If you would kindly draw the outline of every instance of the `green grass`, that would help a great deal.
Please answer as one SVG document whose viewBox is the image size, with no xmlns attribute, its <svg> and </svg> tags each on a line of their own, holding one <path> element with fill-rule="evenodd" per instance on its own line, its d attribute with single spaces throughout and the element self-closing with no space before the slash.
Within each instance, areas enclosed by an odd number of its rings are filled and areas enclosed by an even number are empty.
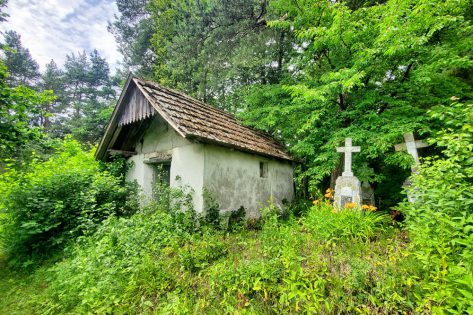
<svg viewBox="0 0 473 315">
<path fill-rule="evenodd" d="M 385 217 L 357 212 L 333 213 L 327 209 L 314 207 L 301 219 L 292 218 L 282 221 L 273 214 L 267 215 L 261 230 L 250 230 L 243 228 L 231 233 L 206 228 L 193 232 L 183 229 L 166 213 L 138 214 L 128 219 L 109 219 L 94 236 L 82 239 L 65 251 L 61 259 L 36 268 L 30 275 L 3 268 L 0 274 L 0 287 L 3 293 L 0 303 L 0 313 L 5 314 L 53 314 L 62 313 L 77 314 L 94 313 L 132 314 L 217 314 L 228 313 L 251 314 L 295 314 L 308 312 L 334 314 L 346 312 L 372 314 L 404 313 L 422 310 L 425 305 L 419 304 L 415 296 L 421 292 L 414 273 L 415 263 L 406 249 L 406 235 L 388 224 Z M 356 228 L 347 228 L 356 222 Z"/>
</svg>

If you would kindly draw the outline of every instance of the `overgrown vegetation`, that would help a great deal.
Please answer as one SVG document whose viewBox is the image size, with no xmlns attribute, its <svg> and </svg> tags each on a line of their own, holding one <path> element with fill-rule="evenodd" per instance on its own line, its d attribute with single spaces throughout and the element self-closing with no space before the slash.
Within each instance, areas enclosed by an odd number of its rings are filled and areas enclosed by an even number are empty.
<svg viewBox="0 0 473 315">
<path fill-rule="evenodd" d="M 86 313 L 90 311 L 100 313 L 197 313 L 202 314 L 226 312 L 269 313 L 297 313 L 307 311 L 334 312 L 362 310 L 399 311 L 412 309 L 415 299 L 406 285 L 399 287 L 393 282 L 386 282 L 386 278 L 402 279 L 413 263 L 404 259 L 407 254 L 402 234 L 397 234 L 384 215 L 354 211 L 335 213 L 327 206 L 313 206 L 301 220 L 293 217 L 281 222 L 275 208 L 267 207 L 261 230 L 257 231 L 245 229 L 230 233 L 203 225 L 196 231 L 187 229 L 164 209 L 155 209 L 155 212 L 140 213 L 128 218 L 112 217 L 106 220 L 94 235 L 81 238 L 67 253 L 64 259 L 51 267 L 44 267 L 36 272 L 47 289 L 39 291 L 10 292 L 9 294 L 28 294 L 27 309 L 42 309 L 44 313 Z M 346 232 L 341 236 L 327 238 L 327 234 L 333 235 L 333 223 L 319 226 L 320 218 L 333 222 Z M 14 312 L 15 306 L 6 304 L 14 296 L 8 295 L 2 306 Z M 393 291 L 405 298 L 403 304 L 392 298 Z M 350 227 L 354 221 L 363 221 L 356 230 Z"/>
<path fill-rule="evenodd" d="M 334 210 L 327 197 L 310 207 L 300 205 L 288 209 L 284 215 L 270 203 L 262 212 L 263 216 L 258 225 L 245 226 L 245 221 L 225 229 L 211 210 L 208 217 L 200 219 L 192 210 L 190 197 L 186 192 L 158 187 L 160 198 L 131 215 L 139 206 L 126 208 L 127 200 L 134 200 L 126 189 L 119 185 L 120 177 L 115 176 L 123 166 L 115 163 L 105 171 L 75 141 L 66 141 L 56 155 L 44 162 L 35 161 L 23 175 L 13 171 L 2 175 L 4 191 L 15 197 L 2 204 L 13 219 L 10 225 L 2 225 L 5 243 L 23 247 L 10 247 L 10 256 L 15 248 L 48 249 L 64 236 L 70 240 L 65 249 L 56 253 L 56 259 L 40 265 L 37 260 L 21 260 L 23 269 L 3 268 L 2 281 L 4 296 L 0 303 L 0 308 L 7 313 L 125 313 L 203 314 L 222 313 L 355 313 L 370 314 L 415 313 L 467 313 L 472 311 L 472 267 L 471 210 L 471 106 L 457 105 L 436 108 L 431 115 L 445 125 L 434 141 L 444 148 L 443 156 L 425 163 L 413 183 L 419 203 L 403 204 L 399 208 L 407 214 L 405 228 L 393 223 L 386 214 L 358 209 Z M 29 277 L 23 272 L 27 266 L 33 272 Z M 57 225 L 64 228 L 56 233 L 51 233 Z M 49 218 L 32 224 L 32 219 Z M 80 193 L 71 193 L 70 189 L 80 189 Z"/>
<path fill-rule="evenodd" d="M 143 75 L 238 114 L 247 123 L 274 134 L 300 159 L 298 187 L 317 197 L 341 173 L 339 156 L 334 149 L 344 137 L 350 136 L 363 150 L 354 157 L 354 171 L 361 180 L 376 184 L 377 207 L 336 210 L 330 205 L 331 193 L 315 200 L 301 199 L 282 211 L 270 203 L 262 211 L 262 220 L 244 220 L 244 208 L 222 217 L 217 202 L 207 195 L 205 215 L 195 214 L 188 189 L 170 189 L 159 179 L 154 201 L 140 204 L 137 188 L 123 179 L 127 164 L 122 160 L 105 164 L 94 161 L 92 148 L 83 144 L 97 141 L 108 118 L 119 79 L 111 76 L 108 64 L 96 51 L 69 55 L 62 70 L 52 60 L 43 74 L 16 32 L 5 31 L 0 64 L 0 274 L 0 314 L 225 314 L 473 314 L 473 123 L 472 1 L 412 0 L 363 1 L 223 0 L 193 1 L 181 0 L 117 1 L 120 14 L 110 26 L 125 57 L 125 63 Z M 412 161 L 408 154 L 394 152 L 393 147 L 407 130 L 423 136 L 431 143 L 409 190 L 418 200 L 414 203 L 403 202 L 401 187 Z M 393 222 L 387 213 L 392 209 L 404 215 L 405 222 Z M 0 0 L 0 23 L 6 20 L 5 1 Z"/>
<path fill-rule="evenodd" d="M 473 105 L 456 103 L 451 106 L 440 106 L 433 109 L 430 114 L 442 125 L 442 130 L 432 139 L 431 143 L 443 148 L 442 156 L 433 157 L 425 160 L 419 174 L 414 177 L 414 187 L 413 191 L 417 197 L 417 202 L 413 204 L 404 203 L 400 208 L 406 215 L 406 226 L 410 236 L 412 252 L 422 266 L 423 271 L 418 275 L 425 290 L 424 300 L 432 302 L 435 313 L 447 312 L 457 314 L 473 312 L 473 151 Z"/>
<path fill-rule="evenodd" d="M 130 215 L 138 208 L 135 185 L 129 183 L 125 183 L 119 171 L 123 166 L 120 161 L 108 166 L 108 170 L 93 158 L 93 151 L 84 151 L 78 142 L 71 140 L 66 140 L 57 149 L 57 153 L 46 161 L 42 161 L 37 158 L 32 160 L 22 171 L 18 171 L 14 168 L 7 169 L 1 176 L 0 185 L 0 210 L 3 215 L 1 223 L 2 229 L 1 239 L 2 251 L 12 258 L 11 263 L 25 266 L 31 263 L 30 256 L 39 255 L 49 256 L 53 250 L 63 246 L 70 240 L 81 235 L 93 233 L 102 220 L 113 215 L 119 216 Z"/>
</svg>

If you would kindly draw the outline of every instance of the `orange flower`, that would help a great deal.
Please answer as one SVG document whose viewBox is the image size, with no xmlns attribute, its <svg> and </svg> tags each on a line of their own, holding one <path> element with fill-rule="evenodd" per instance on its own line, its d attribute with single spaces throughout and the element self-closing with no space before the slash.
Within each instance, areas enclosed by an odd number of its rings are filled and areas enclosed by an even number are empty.
<svg viewBox="0 0 473 315">
<path fill-rule="evenodd" d="M 352 202 L 347 202 L 349 203 L 345 203 L 344 207 L 347 209 L 352 209 L 356 207 L 357 205 L 356 203 Z"/>
<path fill-rule="evenodd" d="M 363 205 L 362 208 L 363 210 L 373 212 L 377 210 L 377 207 L 376 207 L 372 205 Z"/>
</svg>

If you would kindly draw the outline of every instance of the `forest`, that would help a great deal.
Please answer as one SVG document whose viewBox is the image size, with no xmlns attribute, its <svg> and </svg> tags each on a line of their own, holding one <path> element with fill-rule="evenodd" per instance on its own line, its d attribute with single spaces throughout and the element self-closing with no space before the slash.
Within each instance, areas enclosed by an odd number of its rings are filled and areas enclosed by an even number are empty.
<svg viewBox="0 0 473 315">
<path fill-rule="evenodd" d="M 0 314 L 473 314 L 473 2 L 466 0 L 346 0 L 115 0 L 119 13 L 107 24 L 124 60 L 114 70 L 96 48 L 67 54 L 63 65 L 52 60 L 41 69 L 17 31 L 4 30 L 0 44 Z M 184 93 L 232 114 L 243 124 L 266 132 L 281 142 L 295 159 L 296 200 L 282 208 L 268 200 L 261 210 L 261 218 L 248 220 L 237 210 L 228 219 L 219 215 L 219 206 L 209 201 L 204 213 L 195 212 L 187 191 L 156 184 L 157 199 L 143 204 L 139 185 L 124 179 L 130 163 L 118 155 L 105 162 L 96 160 L 94 156 L 129 73 Z M 343 169 L 343 156 L 335 150 L 348 136 L 363 149 L 353 156 L 353 170 L 360 181 L 370 183 L 375 192 L 375 205 L 336 209 L 332 192 Z M 411 174 L 412 156 L 394 149 L 410 131 L 429 146 L 419 151 L 421 163 Z M 7 0 L 0 0 L 0 23 L 8 29 Z M 416 199 L 409 203 L 403 184 L 407 179 Z"/>
</svg>

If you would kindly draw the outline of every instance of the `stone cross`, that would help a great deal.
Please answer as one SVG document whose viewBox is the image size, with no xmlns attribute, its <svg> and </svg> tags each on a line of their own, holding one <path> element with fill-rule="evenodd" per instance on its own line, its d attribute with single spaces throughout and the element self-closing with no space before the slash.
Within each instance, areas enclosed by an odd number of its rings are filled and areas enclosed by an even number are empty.
<svg viewBox="0 0 473 315">
<path fill-rule="evenodd" d="M 408 132 L 410 133 L 405 133 L 403 136 L 405 140 L 405 143 L 397 144 L 395 145 L 395 149 L 396 151 L 407 150 L 407 151 L 413 158 L 415 163 L 414 164 L 411 168 L 413 172 L 415 172 L 415 168 L 419 163 L 419 158 L 417 150 L 417 148 L 423 148 L 429 146 L 421 140 L 415 140 L 412 132 Z"/>
<path fill-rule="evenodd" d="M 352 153 L 355 152 L 360 152 L 361 148 L 358 146 L 353 147 L 352 144 L 352 138 L 345 138 L 345 147 L 337 147 L 337 152 L 343 153 L 345 154 L 344 161 L 344 171 L 341 176 L 353 176 L 353 173 L 351 168 L 352 162 Z"/>
</svg>

